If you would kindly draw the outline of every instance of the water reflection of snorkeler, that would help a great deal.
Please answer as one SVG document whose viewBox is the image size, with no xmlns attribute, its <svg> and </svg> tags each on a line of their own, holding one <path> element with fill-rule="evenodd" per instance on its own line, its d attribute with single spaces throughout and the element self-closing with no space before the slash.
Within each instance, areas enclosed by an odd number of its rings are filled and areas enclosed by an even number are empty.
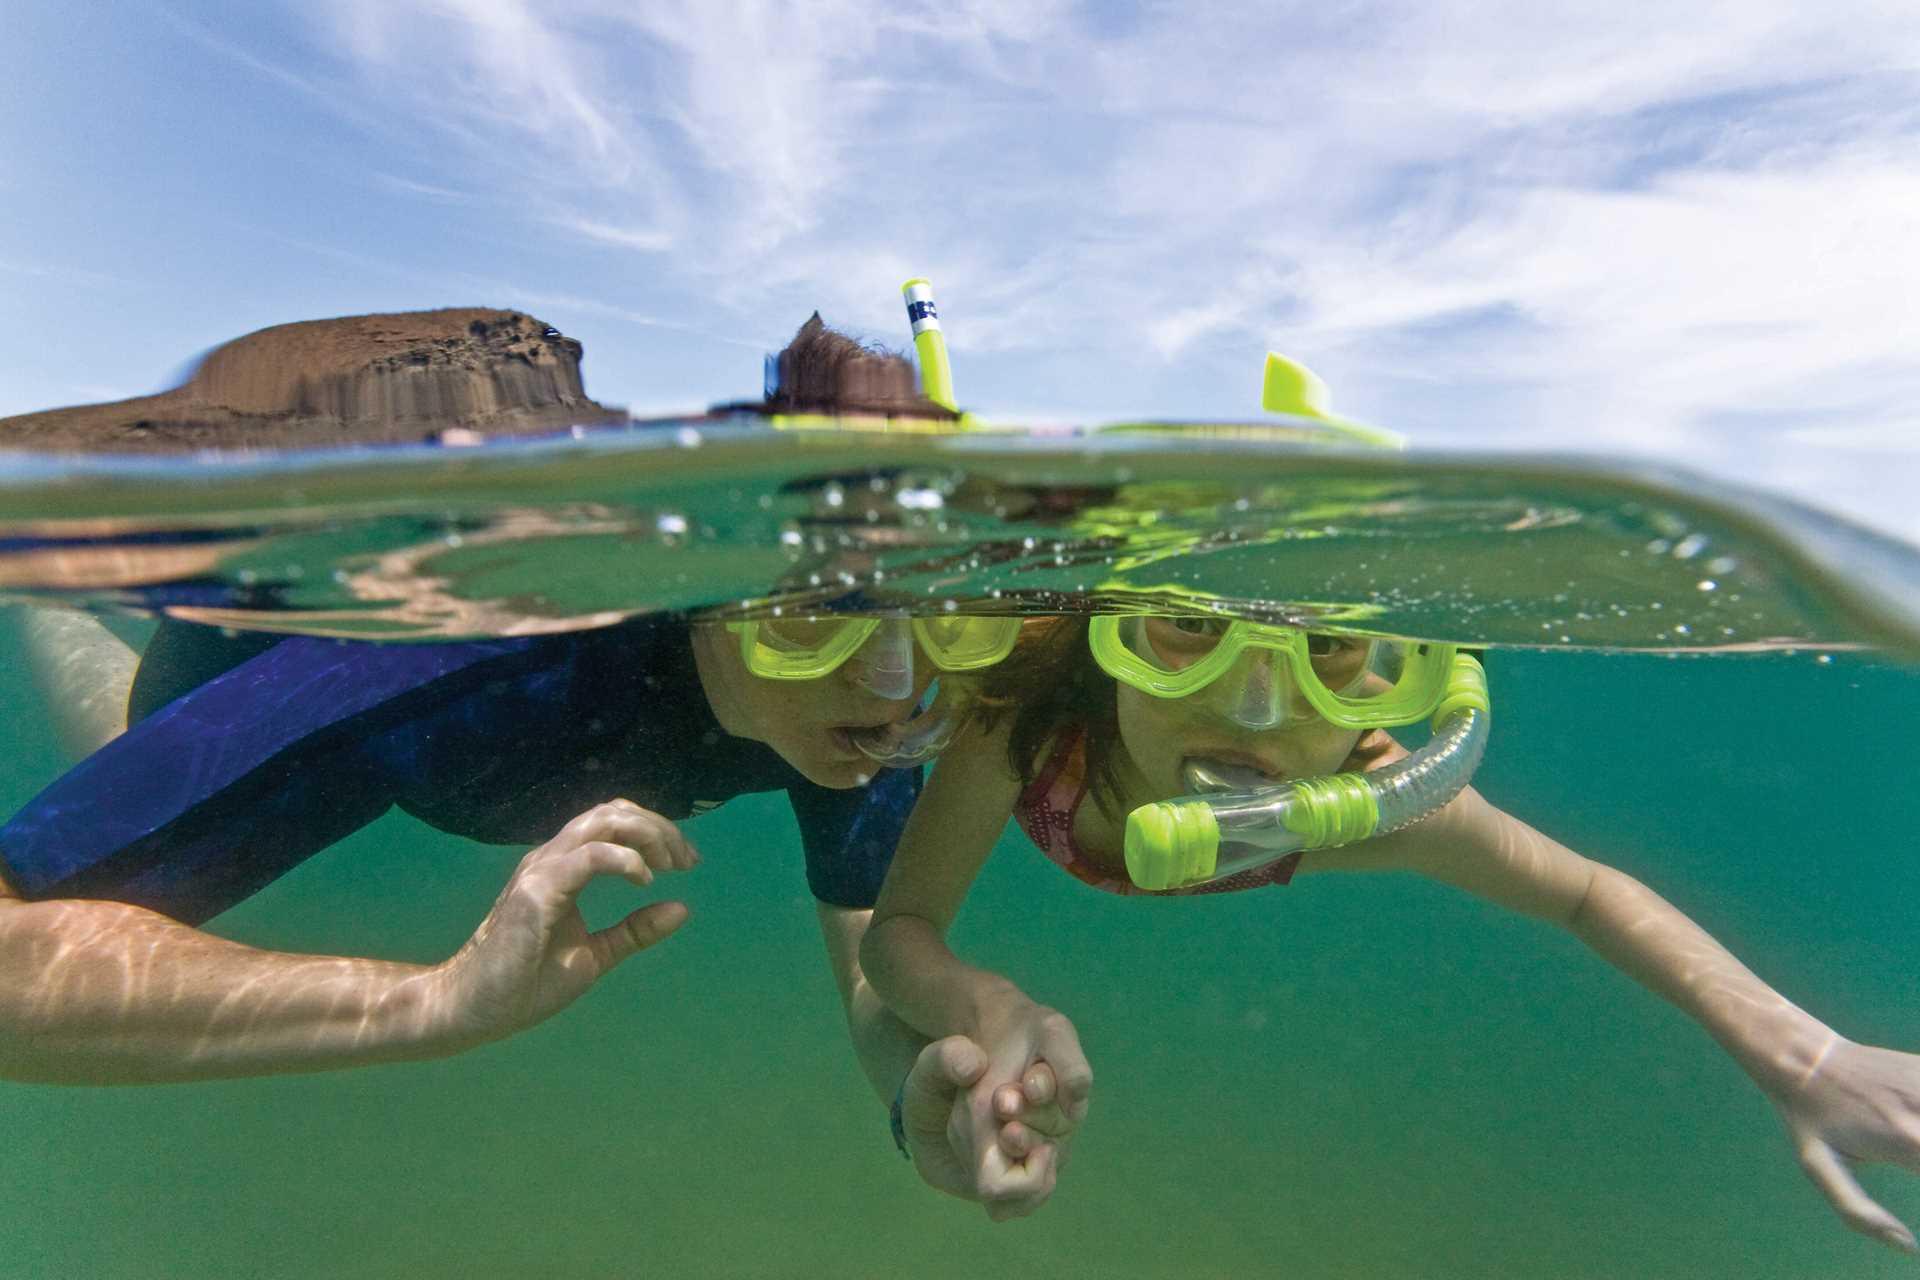
<svg viewBox="0 0 1920 1280">
<path fill-rule="evenodd" d="M 1493 806 L 1465 784 L 1473 762 L 1423 747 L 1449 801 L 1428 819 L 1372 839 L 1361 781 L 1406 757 L 1384 729 L 1425 719 L 1465 687 L 1444 677 L 1454 657 L 1442 646 L 1411 646 L 1202 617 L 1103 617 L 1030 624 L 1015 657 L 979 676 L 981 713 L 952 742 L 912 814 L 861 951 L 870 980 L 899 1015 L 928 1036 L 962 1035 L 986 1048 L 991 1063 L 980 1088 L 1017 1080 L 1067 1022 L 998 975 L 961 962 L 945 935 L 1010 816 L 1051 861 L 1085 884 L 1117 893 L 1140 893 L 1139 880 L 1187 893 L 1286 885 L 1299 876 L 1335 871 L 1414 871 L 1568 930 L 1600 956 L 1698 1022 L 1755 1082 L 1784 1119 L 1802 1168 L 1850 1227 L 1900 1250 L 1915 1251 L 1913 1234 L 1858 1186 L 1852 1164 L 1889 1161 L 1920 1172 L 1920 1057 L 1849 1041 L 1774 991 L 1696 924 L 1633 877 L 1580 855 Z M 1283 816 L 1263 831 L 1250 818 L 1276 798 L 1318 792 L 1331 805 L 1326 821 Z M 1239 847 L 1239 869 L 1213 859 L 1238 838 L 1266 848 Z M 1471 707 L 1442 712 L 1443 728 L 1486 714 Z M 1069 1110 L 1084 1110 L 1087 1080 L 1066 1088 Z"/>
<path fill-rule="evenodd" d="M 949 1144 L 949 1114 L 986 1067 L 980 1048 L 956 1037 L 929 1044 L 885 1011 L 860 973 L 856 956 L 878 885 L 920 784 L 918 769 L 880 769 L 859 746 L 887 748 L 926 691 L 937 665 L 980 658 L 950 626 L 948 650 L 930 655 L 920 628 L 879 619 L 849 647 L 839 623 L 740 626 L 655 616 L 583 633 L 458 644 L 383 646 L 252 635 L 228 642 L 212 629 L 163 625 L 134 678 L 127 729 L 32 800 L 0 830 L 0 961 L 11 978 L 0 991 L 0 1076 L 84 1084 L 171 1081 L 319 1070 L 450 1054 L 524 1030 L 565 1007 L 625 958 L 670 936 L 687 918 L 682 903 L 645 905 L 606 929 L 588 931 L 575 902 L 591 879 L 613 875 L 643 886 L 699 860 L 674 821 L 742 794 L 785 789 L 798 821 L 825 945 L 858 1059 L 926 1181 L 1005 1216 L 1031 1210 L 1051 1185 L 1042 1162 Z M 396 805 L 445 831 L 492 843 L 535 843 L 470 941 L 438 966 L 274 953 L 228 942 L 192 928 Z M 873 407 L 870 381 L 912 382 L 912 369 L 827 330 L 814 318 L 796 338 L 786 405 Z M 1067 1132 L 1045 1067 L 978 1097 L 1009 1128 Z M 1080 1052 L 1067 1033 L 1046 1059 L 1072 1070 Z M 931 412 L 933 405 L 893 399 L 888 412 Z"/>
</svg>

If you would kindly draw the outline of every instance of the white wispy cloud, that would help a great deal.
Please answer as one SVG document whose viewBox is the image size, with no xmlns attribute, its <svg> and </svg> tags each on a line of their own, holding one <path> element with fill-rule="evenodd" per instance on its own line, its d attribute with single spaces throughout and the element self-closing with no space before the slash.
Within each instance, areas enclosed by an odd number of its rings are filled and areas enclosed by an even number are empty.
<svg viewBox="0 0 1920 1280">
<path fill-rule="evenodd" d="M 1439 443 L 1533 443 L 1647 450 L 1752 477 L 1810 474 L 1771 456 L 1895 437 L 1920 366 L 1920 8 L 1856 0 L 1814 10 L 1793 0 L 1710 0 L 1627 21 L 1617 5 L 1385 1 L 1240 10 L 1004 3 L 618 4 L 610 0 L 355 0 L 325 30 L 363 92 L 463 159 L 456 183 L 597 248 L 651 255 L 650 270 L 707 311 L 685 322 L 714 333 L 741 332 L 744 318 L 820 305 L 835 320 L 884 332 L 899 327 L 892 283 L 925 272 L 969 306 L 950 340 L 973 359 L 1061 357 L 1054 402 L 1090 406 L 1110 391 L 1082 357 L 1095 329 L 1109 368 L 1211 371 L 1276 345 L 1325 364 L 1343 403 Z"/>
<path fill-rule="evenodd" d="M 558 215 L 549 220 L 554 224 L 584 239 L 615 247 L 649 253 L 664 251 L 673 245 L 673 236 L 657 228 L 616 226 L 574 216 Z"/>
</svg>

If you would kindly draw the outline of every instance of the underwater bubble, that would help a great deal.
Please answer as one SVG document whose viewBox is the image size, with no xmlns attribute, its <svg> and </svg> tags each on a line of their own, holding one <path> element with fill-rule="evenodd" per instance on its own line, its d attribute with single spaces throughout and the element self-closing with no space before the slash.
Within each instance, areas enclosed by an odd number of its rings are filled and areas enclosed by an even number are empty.
<svg viewBox="0 0 1920 1280">
<path fill-rule="evenodd" d="M 757 504 L 761 510 L 769 510 L 773 507 L 774 500 L 772 494 L 761 494 L 757 499 Z"/>
<path fill-rule="evenodd" d="M 1659 555 L 1667 553 L 1671 547 L 1671 543 L 1664 539 L 1654 539 L 1645 544 L 1645 550 L 1652 554 Z"/>
<path fill-rule="evenodd" d="M 1691 635 L 1691 628 L 1686 624 L 1677 624 L 1673 629 L 1676 634 L 1683 635 Z"/>
<path fill-rule="evenodd" d="M 803 541 L 803 534 L 797 529 L 786 529 L 781 532 L 780 539 L 784 545 L 796 547 Z"/>
<path fill-rule="evenodd" d="M 703 438 L 700 432 L 694 428 L 689 426 L 680 428 L 675 435 L 676 443 L 684 448 L 698 448 L 703 442 Z"/>
<path fill-rule="evenodd" d="M 685 517 L 676 513 L 666 513 L 659 516 L 656 521 L 656 528 L 661 534 L 671 536 L 686 534 L 688 528 L 688 523 Z"/>
<path fill-rule="evenodd" d="M 1821 665 L 1831 665 L 1834 661 L 1833 655 L 1824 653 L 1817 656 L 1815 662 Z"/>
<path fill-rule="evenodd" d="M 822 491 L 822 499 L 828 507 L 837 508 L 845 504 L 845 490 L 837 483 L 830 483 Z"/>
<path fill-rule="evenodd" d="M 916 511 L 935 510 L 944 508 L 944 496 L 936 490 L 925 488 L 907 488 L 899 491 L 896 495 L 896 501 L 903 508 Z"/>
<path fill-rule="evenodd" d="M 1691 559 L 1707 546 L 1707 539 L 1702 535 L 1695 533 L 1687 536 L 1673 547 L 1672 554 L 1678 559 Z"/>
<path fill-rule="evenodd" d="M 463 544 L 463 539 L 461 535 L 457 533 L 450 533 L 445 535 L 442 540 L 445 546 L 452 548 L 460 548 Z"/>
<path fill-rule="evenodd" d="M 1717 582 L 1711 579 L 1703 579 L 1696 584 L 1697 589 L 1702 592 L 1712 592 L 1716 590 L 1718 586 Z"/>
<path fill-rule="evenodd" d="M 1738 567 L 1738 561 L 1732 556 L 1718 556 L 1709 561 L 1707 567 L 1711 572 L 1723 575 L 1731 573 Z"/>
</svg>

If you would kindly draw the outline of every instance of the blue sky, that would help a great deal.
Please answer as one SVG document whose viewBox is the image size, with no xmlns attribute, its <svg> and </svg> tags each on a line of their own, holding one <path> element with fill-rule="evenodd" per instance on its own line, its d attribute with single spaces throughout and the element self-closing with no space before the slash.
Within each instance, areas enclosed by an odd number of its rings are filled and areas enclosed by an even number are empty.
<svg viewBox="0 0 1920 1280">
<path fill-rule="evenodd" d="M 0 414 L 141 393 L 167 385 L 206 347 L 267 324 L 330 315 L 460 304 L 521 307 L 585 342 L 589 391 L 647 413 L 757 393 L 761 362 L 816 306 L 836 324 L 904 346 L 899 281 L 923 273 L 936 282 L 963 402 L 992 416 L 1250 415 L 1264 349 L 1293 353 L 1327 377 L 1340 409 L 1438 446 L 1633 452 L 1789 492 L 1920 541 L 1920 12 L 1910 0 L 1701 2 L 1628 12 L 1616 4 L 1358 2 L 1237 6 L 1063 4 L 1042 0 L 773 4 L 364 0 L 308 5 L 12 0 L 0 61 L 0 358 Z"/>
</svg>

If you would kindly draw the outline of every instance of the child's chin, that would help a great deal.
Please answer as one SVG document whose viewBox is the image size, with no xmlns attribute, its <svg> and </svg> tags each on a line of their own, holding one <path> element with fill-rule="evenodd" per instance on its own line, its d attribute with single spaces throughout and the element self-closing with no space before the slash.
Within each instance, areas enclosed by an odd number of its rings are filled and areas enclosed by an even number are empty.
<svg viewBox="0 0 1920 1280">
<path fill-rule="evenodd" d="M 814 767 L 801 770 L 812 783 L 832 789 L 851 789 L 867 784 L 880 766 L 863 758 L 857 761 L 835 760 L 821 761 Z"/>
</svg>

